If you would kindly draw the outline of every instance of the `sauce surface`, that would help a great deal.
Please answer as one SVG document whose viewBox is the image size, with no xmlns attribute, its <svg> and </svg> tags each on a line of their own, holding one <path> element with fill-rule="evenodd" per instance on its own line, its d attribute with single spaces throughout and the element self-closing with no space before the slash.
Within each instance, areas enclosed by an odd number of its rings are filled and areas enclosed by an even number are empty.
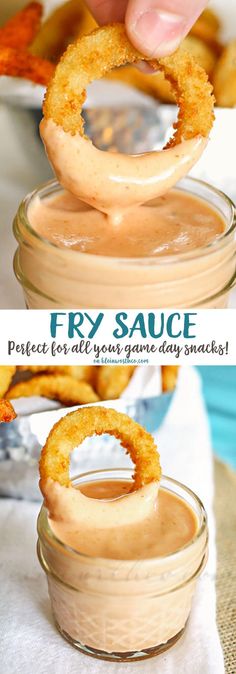
<svg viewBox="0 0 236 674">
<path fill-rule="evenodd" d="M 131 485 L 130 481 L 110 480 L 102 480 L 83 484 L 79 486 L 80 492 L 90 499 L 118 499 L 118 501 L 107 501 L 106 506 L 112 506 L 114 515 L 114 526 L 103 526 L 104 519 L 98 517 L 94 522 L 94 527 L 90 521 L 80 521 L 80 513 L 78 507 L 76 527 L 76 513 L 74 513 L 74 521 L 56 520 L 55 516 L 50 520 L 50 524 L 56 536 L 65 543 L 82 553 L 92 556 L 126 560 L 131 559 L 144 559 L 167 555 L 178 550 L 187 544 L 193 538 L 197 531 L 197 520 L 195 514 L 185 501 L 167 490 L 156 487 L 156 496 L 142 521 L 134 521 L 125 525 L 126 513 L 128 517 L 131 511 L 137 507 L 137 497 L 142 499 L 144 488 L 129 494 Z M 123 502 L 124 506 L 130 510 L 123 510 L 124 516 L 120 520 L 120 525 L 116 518 L 115 507 Z M 76 488 L 68 491 L 77 491 Z M 119 499 L 122 495 L 125 499 Z"/>
<path fill-rule="evenodd" d="M 67 191 L 60 192 L 57 196 L 41 199 L 35 197 L 29 206 L 28 217 L 32 228 L 41 236 L 60 248 L 68 248 L 91 254 L 112 257 L 151 257 L 172 255 L 187 252 L 206 245 L 224 232 L 226 226 L 222 217 L 203 200 L 192 195 L 187 194 L 177 189 L 172 189 L 166 194 L 141 206 L 135 208 L 131 211 L 126 211 L 121 222 L 114 224 L 110 222 L 105 214 L 79 200 Z"/>
<path fill-rule="evenodd" d="M 137 207 L 165 193 L 177 183 L 182 177 L 186 175 L 199 158 L 206 147 L 207 139 L 199 136 L 187 140 L 183 140 L 175 146 L 162 150 L 130 155 L 117 152 L 105 152 L 95 147 L 90 139 L 83 137 L 78 133 L 73 135 L 67 133 L 50 119 L 43 119 L 40 124 L 40 132 L 50 162 L 61 185 L 77 198 L 88 204 L 97 210 L 106 214 L 110 224 L 117 224 L 121 222 L 128 211 L 132 211 Z"/>
</svg>

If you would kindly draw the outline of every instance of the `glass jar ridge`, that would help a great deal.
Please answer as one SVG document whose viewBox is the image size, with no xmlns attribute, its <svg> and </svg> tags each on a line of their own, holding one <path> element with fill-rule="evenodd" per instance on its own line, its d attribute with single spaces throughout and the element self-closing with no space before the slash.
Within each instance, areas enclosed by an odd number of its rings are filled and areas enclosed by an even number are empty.
<svg viewBox="0 0 236 674">
<path fill-rule="evenodd" d="M 184 307 L 223 308 L 227 306 L 229 292 L 236 282 L 235 248 L 235 209 L 229 198 L 206 183 L 192 178 L 184 178 L 176 188 L 203 199 L 212 206 L 223 216 L 226 227 L 225 232 L 208 245 L 186 253 L 148 258 L 117 258 L 85 253 L 67 248 L 63 249 L 40 237 L 32 227 L 28 219 L 28 209 L 31 202 L 35 197 L 42 199 L 56 195 L 62 189 L 57 181 L 52 181 L 40 187 L 26 197 L 20 205 L 14 221 L 14 233 L 19 245 L 14 260 L 15 274 L 23 289 L 27 306 L 33 309 L 42 308 L 70 308 L 76 306 L 94 308 L 143 308 Z"/>
</svg>

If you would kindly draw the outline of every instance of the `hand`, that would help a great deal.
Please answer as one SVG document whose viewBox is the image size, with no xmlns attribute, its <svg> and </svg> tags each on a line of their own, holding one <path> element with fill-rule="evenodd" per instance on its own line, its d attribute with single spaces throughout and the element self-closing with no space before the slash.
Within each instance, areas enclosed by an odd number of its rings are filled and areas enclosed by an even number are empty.
<svg viewBox="0 0 236 674">
<path fill-rule="evenodd" d="M 87 4 L 90 10 L 99 24 L 104 24 L 119 21 L 125 21 L 127 33 L 134 46 L 147 56 L 156 57 L 164 56 L 175 51 L 207 4 L 207 0 L 87 0 Z"/>
</svg>

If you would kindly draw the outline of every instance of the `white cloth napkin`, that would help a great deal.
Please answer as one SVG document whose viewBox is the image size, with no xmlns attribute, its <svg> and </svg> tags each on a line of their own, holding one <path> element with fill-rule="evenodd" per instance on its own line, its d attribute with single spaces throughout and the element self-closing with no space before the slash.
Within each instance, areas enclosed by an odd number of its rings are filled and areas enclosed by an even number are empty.
<svg viewBox="0 0 236 674">
<path fill-rule="evenodd" d="M 149 660 L 131 664 L 105 662 L 96 660 L 81 654 L 66 643 L 55 629 L 51 614 L 45 577 L 36 558 L 36 520 L 38 512 L 38 504 L 10 499 L 0 499 L 0 538 L 1 542 L 0 561 L 1 614 L 0 619 L 1 646 L 2 650 L 1 663 L 3 674 L 47 674 L 107 674 L 224 674 L 223 658 L 215 618 L 215 571 L 216 567 L 215 530 L 212 506 L 213 492 L 213 474 L 212 455 L 208 424 L 202 398 L 200 379 L 195 369 L 181 368 L 178 384 L 173 400 L 163 424 L 157 434 L 163 472 L 184 482 L 196 492 L 204 502 L 209 517 L 210 539 L 209 561 L 198 584 L 191 615 L 184 637 L 169 652 Z M 108 465 L 113 463 L 111 454 Z"/>
</svg>

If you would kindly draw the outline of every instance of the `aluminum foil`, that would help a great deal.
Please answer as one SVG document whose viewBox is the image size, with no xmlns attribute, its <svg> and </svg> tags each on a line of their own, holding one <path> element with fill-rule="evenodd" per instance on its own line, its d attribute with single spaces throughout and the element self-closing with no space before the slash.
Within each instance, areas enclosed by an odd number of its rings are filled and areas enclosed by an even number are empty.
<svg viewBox="0 0 236 674">
<path fill-rule="evenodd" d="M 177 117 L 177 108 L 173 105 L 166 105 L 155 103 L 150 100 L 149 105 L 139 105 L 108 107 L 84 110 L 85 126 L 87 134 L 99 149 L 133 154 L 162 149 L 172 134 L 174 123 Z M 215 108 L 215 122 L 210 135 L 210 139 L 202 156 L 190 172 L 191 176 L 208 182 L 228 195 L 236 203 L 235 164 L 236 141 L 235 137 L 236 109 L 229 109 Z"/>
<path fill-rule="evenodd" d="M 18 417 L 10 424 L 1 424 L 0 429 L 0 496 L 6 496 L 31 500 L 41 500 L 41 495 L 38 486 L 38 461 L 41 449 L 52 426 L 63 416 L 67 414 L 69 408 L 62 408 L 55 410 L 51 410 Z M 118 442 L 111 436 L 96 437 L 86 440 L 73 454 L 71 458 L 71 475 L 90 470 L 114 467 L 129 467 L 131 463 L 129 457 L 125 455 Z M 114 408 L 129 415 L 155 435 L 165 417 L 174 394 L 164 394 L 159 396 L 145 399 L 107 401 L 102 405 Z M 114 463 L 111 467 L 111 455 Z M 77 406 L 69 410 L 70 411 L 76 410 Z"/>
<path fill-rule="evenodd" d="M 177 110 L 175 106 L 161 105 L 149 99 L 149 105 L 140 103 L 111 106 L 104 106 L 84 109 L 83 116 L 85 123 L 85 132 L 87 136 L 91 138 L 95 146 L 104 151 L 117 151 L 129 154 L 136 154 L 162 148 L 165 141 L 170 133 L 173 122 L 176 118 L 177 114 Z M 41 110 L 38 111 L 34 110 L 32 116 L 35 126 L 35 130 L 38 134 L 38 126 L 41 120 L 42 116 Z"/>
<path fill-rule="evenodd" d="M 149 106 L 139 105 L 132 105 L 120 107 L 107 107 L 88 109 L 84 110 L 85 128 L 86 134 L 92 139 L 95 146 L 104 151 L 119 151 L 125 153 L 141 153 L 145 151 L 151 151 L 162 147 L 168 132 L 176 115 L 176 110 L 174 106 L 164 106 L 156 104 L 150 104 Z"/>
</svg>

